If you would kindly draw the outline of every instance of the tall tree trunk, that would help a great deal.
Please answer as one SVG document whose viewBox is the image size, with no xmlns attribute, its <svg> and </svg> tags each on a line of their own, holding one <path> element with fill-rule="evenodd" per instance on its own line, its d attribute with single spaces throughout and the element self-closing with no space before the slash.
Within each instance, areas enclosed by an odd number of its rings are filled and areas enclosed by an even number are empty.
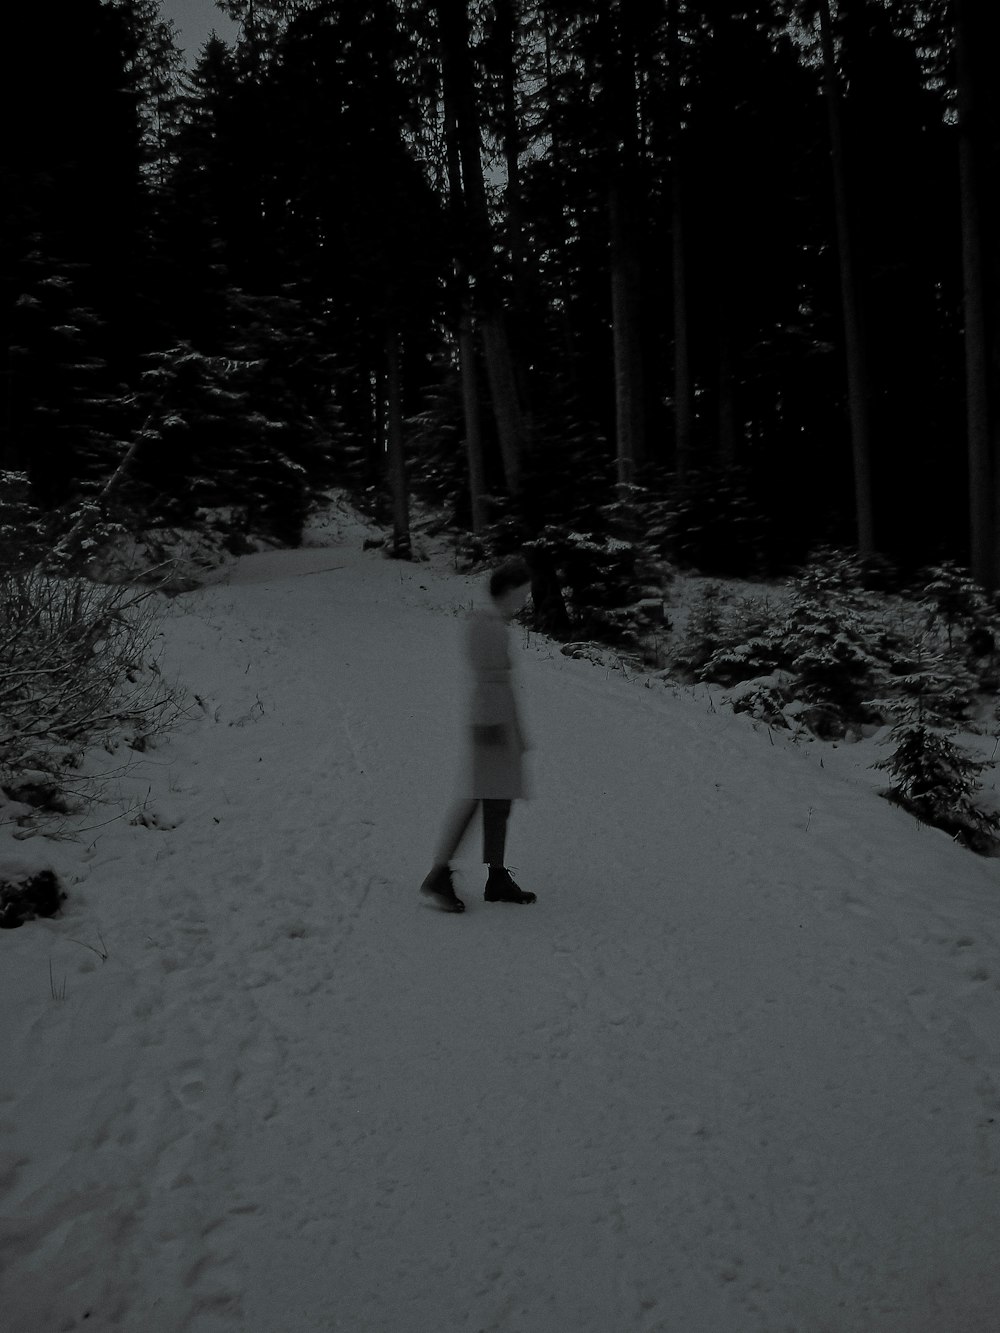
<svg viewBox="0 0 1000 1333">
<path fill-rule="evenodd" d="M 476 298 L 498 437 L 507 486 L 512 496 L 519 495 L 521 484 L 521 461 L 526 446 L 525 425 L 517 392 L 517 378 L 496 275 L 492 231 L 489 217 L 482 160 L 469 36 L 467 0 L 439 0 L 436 6 L 441 37 L 443 78 L 449 122 L 454 128 L 462 179 L 462 193 L 469 267 L 476 283 Z"/>
<path fill-rule="evenodd" d="M 860 285 L 856 271 L 849 205 L 841 103 L 839 93 L 829 0 L 820 0 L 818 5 L 834 190 L 836 226 L 839 253 L 850 425 L 853 461 L 857 544 L 862 555 L 872 554 L 875 549 L 871 459 L 870 404 L 867 356 L 864 333 Z"/>
<path fill-rule="evenodd" d="M 562 292 L 560 307 L 560 319 L 563 341 L 568 363 L 573 369 L 574 385 L 578 392 L 582 389 L 577 371 L 576 334 L 573 323 L 573 303 L 572 265 L 570 257 L 565 210 L 558 204 L 559 212 L 556 246 L 558 257 L 558 277 Z M 555 81 L 553 63 L 553 38 L 550 22 L 550 6 L 543 3 L 542 10 L 544 33 L 544 56 L 547 104 L 551 110 L 556 104 Z M 553 117 L 550 133 L 549 158 L 553 175 L 556 180 L 563 179 L 564 159 L 558 121 Z"/>
<path fill-rule="evenodd" d="M 545 502 L 541 496 L 528 497 L 522 490 L 522 461 L 529 439 L 517 387 L 518 378 L 503 310 L 485 188 L 469 38 L 467 0 L 438 0 L 436 6 L 441 40 L 443 84 L 448 119 L 453 128 L 462 181 L 461 199 L 466 225 L 464 229 L 470 271 L 475 280 L 479 322 L 495 420 L 507 487 L 527 531 L 539 531 L 538 509 Z M 531 553 L 532 588 L 536 625 L 557 635 L 567 628 L 568 621 L 561 591 L 561 582 L 549 552 L 539 548 Z"/>
<path fill-rule="evenodd" d="M 613 161 L 609 199 L 611 295 L 616 414 L 618 484 L 629 485 L 645 458 L 645 410 L 641 326 L 641 231 L 638 183 L 639 167 L 638 121 L 636 78 L 635 12 L 630 0 L 612 0 L 605 7 L 603 16 L 609 40 L 605 43 L 611 63 L 608 72 L 609 124 Z"/>
<path fill-rule="evenodd" d="M 380 364 L 364 372 L 369 389 L 369 428 L 366 443 L 367 465 L 367 482 L 374 499 L 374 517 L 376 522 L 382 523 L 386 521 L 385 502 L 385 463 L 389 448 L 386 384 L 386 366 L 384 355 Z"/>
<path fill-rule="evenodd" d="M 675 162 L 672 169 L 672 236 L 675 435 L 676 472 L 678 480 L 683 481 L 690 470 L 693 460 L 694 414 L 694 396 L 690 365 L 690 344 L 687 302 L 687 261 L 683 218 L 682 189 L 679 165 Z"/>
<path fill-rule="evenodd" d="M 507 331 L 512 343 L 512 360 L 518 401 L 522 416 L 521 428 L 526 441 L 531 435 L 528 374 L 524 349 L 528 306 L 527 272 L 520 162 L 523 139 L 518 111 L 517 85 L 518 81 L 517 58 L 520 33 L 520 22 L 516 0 L 493 0 L 500 51 L 500 75 L 502 94 L 502 133 L 506 180 L 504 196 L 506 211 L 506 238 L 510 264 L 510 298 Z"/>
<path fill-rule="evenodd" d="M 472 531 L 478 534 L 484 530 L 489 520 L 486 498 L 486 479 L 475 345 L 475 328 L 467 262 L 463 253 L 456 258 L 454 269 L 454 285 L 460 312 L 458 341 L 459 371 L 461 380 Z M 451 96 L 446 91 L 446 162 L 451 206 L 459 234 L 465 236 L 465 211 L 457 130 Z"/>
<path fill-rule="evenodd" d="M 476 367 L 475 338 L 472 312 L 466 295 L 459 331 L 459 358 L 465 427 L 472 531 L 476 534 L 482 533 L 490 521 L 482 437 L 480 403 Z"/>
<path fill-rule="evenodd" d="M 393 527 L 393 557 L 399 559 L 412 559 L 412 554 L 409 513 L 409 501 L 405 462 L 402 401 L 400 381 L 400 366 L 399 337 L 394 327 L 390 327 L 386 337 L 386 380 L 388 471 L 392 503 Z"/>
<path fill-rule="evenodd" d="M 691 375 L 690 344 L 687 291 L 687 256 L 684 217 L 684 190 L 681 152 L 682 118 L 682 75 L 680 59 L 678 0 L 670 0 L 668 7 L 667 51 L 671 94 L 671 127 L 673 146 L 670 168 L 674 359 L 675 466 L 678 481 L 684 482 L 693 461 L 694 425 L 694 393 Z"/>
<path fill-rule="evenodd" d="M 525 442 L 525 424 L 518 393 L 517 376 L 503 312 L 498 304 L 492 303 L 481 313 L 480 330 L 495 422 L 507 487 L 511 497 L 519 497 L 521 490 L 522 464 Z"/>
<path fill-rule="evenodd" d="M 495 0 L 494 5 L 501 51 L 501 77 L 502 93 L 503 151 L 506 173 L 505 199 L 507 215 L 507 241 L 510 257 L 515 310 L 523 308 L 522 294 L 525 266 L 520 162 L 522 141 L 517 105 L 517 58 L 519 23 L 514 0 Z"/>
<path fill-rule="evenodd" d="M 1000 584 L 1000 517 L 996 492 L 1000 477 L 997 442 L 993 437 L 993 420 L 997 407 L 992 392 L 988 263 L 986 252 L 987 223 L 984 193 L 986 111 L 980 73 L 981 43 L 986 34 L 979 32 L 975 0 L 954 0 L 959 112 L 960 181 L 962 222 L 967 431 L 969 471 L 970 558 L 974 576 L 989 589 Z"/>
<path fill-rule="evenodd" d="M 737 420 L 734 379 L 733 338 L 731 324 L 730 307 L 727 294 L 723 289 L 717 304 L 717 354 L 718 398 L 717 402 L 718 422 L 718 461 L 724 467 L 730 467 L 735 464 L 737 456 Z"/>
<path fill-rule="evenodd" d="M 636 470 L 644 462 L 645 448 L 644 395 L 639 290 L 641 267 L 639 259 L 639 240 L 635 223 L 636 204 L 626 182 L 620 181 L 612 184 L 610 196 L 611 296 L 615 384 L 618 484 L 627 485 L 633 483 Z"/>
</svg>

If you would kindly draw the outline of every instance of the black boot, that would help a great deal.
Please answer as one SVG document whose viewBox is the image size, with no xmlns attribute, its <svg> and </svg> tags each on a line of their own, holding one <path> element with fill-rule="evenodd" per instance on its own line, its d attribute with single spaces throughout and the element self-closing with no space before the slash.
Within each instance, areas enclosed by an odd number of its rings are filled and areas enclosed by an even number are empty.
<svg viewBox="0 0 1000 1333">
<path fill-rule="evenodd" d="M 458 913 L 465 911 L 465 903 L 455 893 L 450 866 L 446 865 L 433 868 L 421 885 L 421 893 L 434 899 L 441 909 L 449 912 Z"/>
<path fill-rule="evenodd" d="M 536 895 L 532 892 L 522 890 L 515 882 L 506 867 L 490 866 L 484 897 L 487 902 L 506 902 L 528 904 L 536 901 Z"/>
</svg>

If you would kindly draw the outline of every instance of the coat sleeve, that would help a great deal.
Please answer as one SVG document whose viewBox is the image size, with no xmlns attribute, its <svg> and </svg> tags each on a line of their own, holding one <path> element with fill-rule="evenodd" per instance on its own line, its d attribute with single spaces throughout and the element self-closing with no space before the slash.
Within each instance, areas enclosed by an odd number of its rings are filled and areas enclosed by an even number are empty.
<svg viewBox="0 0 1000 1333">
<path fill-rule="evenodd" d="M 474 726 L 510 726 L 520 732 L 511 680 L 511 669 L 506 626 L 498 617 L 476 616 L 469 621 L 466 642 L 467 655 L 472 674 L 472 687 L 469 722 Z"/>
</svg>

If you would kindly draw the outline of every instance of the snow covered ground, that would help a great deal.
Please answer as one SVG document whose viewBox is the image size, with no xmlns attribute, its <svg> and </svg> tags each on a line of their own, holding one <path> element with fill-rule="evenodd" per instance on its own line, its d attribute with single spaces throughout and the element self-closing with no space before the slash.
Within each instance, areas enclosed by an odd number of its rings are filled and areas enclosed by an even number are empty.
<svg viewBox="0 0 1000 1333">
<path fill-rule="evenodd" d="M 452 787 L 461 700 L 460 617 L 481 586 L 438 565 L 399 565 L 361 547 L 362 528 L 341 523 L 325 547 L 247 556 L 214 585 L 169 603 L 163 660 L 204 705 L 175 733 L 108 783 L 143 811 L 138 823 L 107 807 L 69 821 L 75 839 L 18 841 L 0 828 L 0 858 L 54 866 L 70 889 L 63 917 L 0 933 L 0 1327 L 7 1333 L 118 1329 L 131 1333 L 458 1333 L 995 1333 L 1000 1326 L 1000 862 L 978 858 L 878 798 L 871 743 L 830 747 L 769 738 L 697 693 L 626 679 L 528 635 L 517 660 L 534 750 L 535 799 L 515 810 L 509 859 L 536 906 L 486 905 L 475 845 L 456 879 L 467 913 L 443 915 L 417 894 Z"/>
</svg>

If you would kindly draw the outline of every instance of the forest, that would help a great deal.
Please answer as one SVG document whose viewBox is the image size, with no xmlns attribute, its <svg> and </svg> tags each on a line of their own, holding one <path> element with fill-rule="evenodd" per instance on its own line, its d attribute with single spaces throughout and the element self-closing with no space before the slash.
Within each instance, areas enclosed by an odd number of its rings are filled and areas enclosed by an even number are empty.
<svg viewBox="0 0 1000 1333">
<path fill-rule="evenodd" d="M 651 560 L 736 577 L 785 573 L 821 545 L 854 549 L 867 564 L 906 573 L 943 559 L 960 562 L 990 591 L 1000 582 L 1000 122 L 993 65 L 1000 25 L 996 6 L 934 0 L 704 0 L 440 0 L 218 0 L 239 27 L 235 45 L 212 38 L 188 68 L 157 0 L 56 0 L 12 14 L 3 70 L 8 109 L 0 195 L 5 359 L 0 540 L 8 565 L 31 558 L 32 543 L 60 534 L 64 550 L 162 524 L 224 527 L 231 543 L 253 533 L 295 545 L 305 516 L 335 484 L 392 527 L 392 554 L 408 558 L 413 497 L 434 508 L 472 556 L 524 549 L 532 558 L 539 625 L 556 633 L 572 629 L 574 599 L 630 605 Z"/>
</svg>

